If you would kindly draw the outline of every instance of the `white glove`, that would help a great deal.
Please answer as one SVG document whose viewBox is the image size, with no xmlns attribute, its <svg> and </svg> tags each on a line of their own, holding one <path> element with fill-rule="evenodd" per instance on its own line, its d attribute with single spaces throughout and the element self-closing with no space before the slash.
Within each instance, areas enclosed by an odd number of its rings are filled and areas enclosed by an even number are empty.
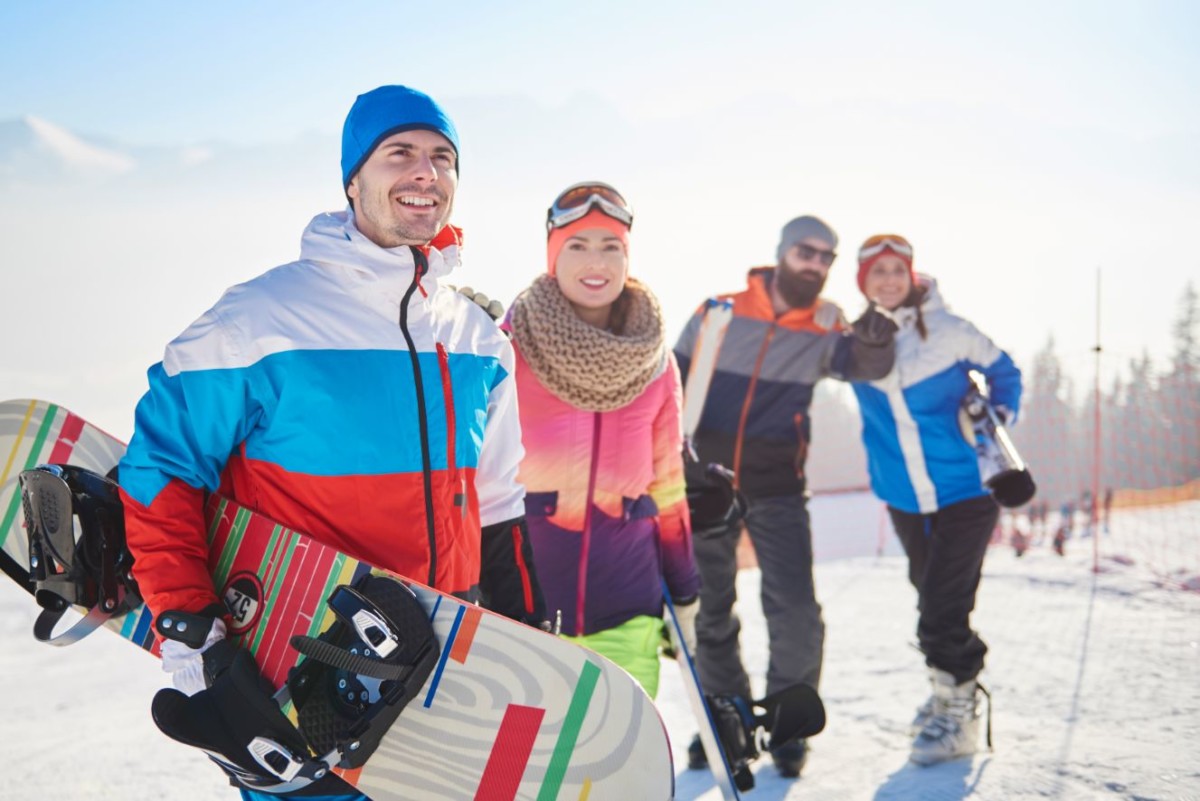
<svg viewBox="0 0 1200 801">
<path fill-rule="evenodd" d="M 458 293 L 463 295 L 479 306 L 494 320 L 499 321 L 504 315 L 505 311 L 503 305 L 497 300 L 491 299 L 485 294 L 466 286 L 456 289 Z"/>
<path fill-rule="evenodd" d="M 163 640 L 160 651 L 163 670 L 171 675 L 173 685 L 180 691 L 189 696 L 206 689 L 202 654 L 215 643 L 225 639 L 226 629 L 222 619 L 216 617 L 203 645 L 199 648 L 192 648 L 185 644 L 174 640 Z"/>
<path fill-rule="evenodd" d="M 674 602 L 674 609 L 688 654 L 695 656 L 697 647 L 696 622 L 700 608 L 699 596 L 684 602 Z M 681 651 L 675 626 L 669 625 L 671 640 L 674 648 L 677 652 Z"/>
</svg>

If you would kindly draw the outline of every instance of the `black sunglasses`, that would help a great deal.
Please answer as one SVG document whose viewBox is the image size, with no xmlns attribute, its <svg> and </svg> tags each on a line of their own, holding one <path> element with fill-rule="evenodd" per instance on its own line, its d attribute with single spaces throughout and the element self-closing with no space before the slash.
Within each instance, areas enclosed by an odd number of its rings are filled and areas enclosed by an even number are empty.
<svg viewBox="0 0 1200 801">
<path fill-rule="evenodd" d="M 819 261 L 827 267 L 832 265 L 837 256 L 836 251 L 816 248 L 803 243 L 797 243 L 795 246 L 801 259 L 805 261 Z"/>
</svg>

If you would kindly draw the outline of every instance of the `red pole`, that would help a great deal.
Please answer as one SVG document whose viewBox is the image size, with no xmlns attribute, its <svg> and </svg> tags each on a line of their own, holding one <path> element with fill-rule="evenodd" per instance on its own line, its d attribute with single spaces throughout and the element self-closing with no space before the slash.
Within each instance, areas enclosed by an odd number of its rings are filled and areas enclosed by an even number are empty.
<svg viewBox="0 0 1200 801">
<path fill-rule="evenodd" d="M 1097 515 L 1100 487 L 1102 419 L 1101 414 L 1101 380 L 1100 376 L 1101 358 L 1101 270 L 1097 267 L 1096 290 L 1096 309 L 1095 316 L 1096 324 L 1094 382 L 1094 437 L 1092 482 L 1090 521 L 1093 543 L 1093 572 L 1099 572 L 1099 545 L 1100 533 L 1098 525 Z"/>
</svg>

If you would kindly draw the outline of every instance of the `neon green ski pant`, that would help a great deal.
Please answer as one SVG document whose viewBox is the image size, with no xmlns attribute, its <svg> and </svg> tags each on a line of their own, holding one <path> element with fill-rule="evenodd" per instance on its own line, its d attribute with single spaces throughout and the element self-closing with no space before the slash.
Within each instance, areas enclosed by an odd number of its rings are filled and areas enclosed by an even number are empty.
<svg viewBox="0 0 1200 801">
<path fill-rule="evenodd" d="M 592 650 L 623 668 L 637 680 L 652 699 L 656 696 L 659 682 L 659 658 L 658 653 L 663 634 L 663 619 L 644 615 L 635 617 L 618 626 L 578 637 L 562 636 L 567 640 Z"/>
</svg>

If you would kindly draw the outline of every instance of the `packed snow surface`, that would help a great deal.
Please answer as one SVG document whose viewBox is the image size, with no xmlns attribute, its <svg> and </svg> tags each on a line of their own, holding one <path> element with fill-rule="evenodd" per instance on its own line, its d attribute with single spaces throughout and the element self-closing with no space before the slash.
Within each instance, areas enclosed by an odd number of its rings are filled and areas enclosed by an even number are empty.
<svg viewBox="0 0 1200 801">
<path fill-rule="evenodd" d="M 1005 543 L 991 547 L 973 623 L 991 647 L 983 681 L 991 692 L 994 749 L 964 759 L 924 769 L 908 764 L 908 722 L 927 692 L 921 657 L 914 648 L 915 593 L 906 580 L 906 562 L 888 533 L 878 504 L 867 496 L 837 496 L 813 501 L 818 591 L 828 627 L 821 692 L 830 718 L 826 730 L 811 740 L 811 755 L 801 780 L 782 780 L 765 757 L 756 764 L 757 788 L 743 797 L 753 801 L 891 799 L 1006 801 L 1010 799 L 1125 799 L 1131 801 L 1200 799 L 1200 595 L 1160 581 L 1136 560 L 1103 558 L 1094 573 L 1092 539 L 1074 537 L 1061 558 L 1043 543 L 1019 558 Z M 17 586 L 0 580 L 0 677 L 0 735 L 7 767 L 0 775 L 0 799 L 118 799 L 125 801 L 237 798 L 216 768 L 198 754 L 161 736 L 149 718 L 149 698 L 166 682 L 155 661 L 114 637 L 95 636 L 62 650 L 36 643 L 29 632 L 37 609 Z M 721 797 L 708 772 L 685 769 L 685 748 L 695 728 L 674 663 L 664 662 L 659 705 L 673 742 L 679 799 L 714 801 Z M 757 598 L 759 572 L 747 568 L 738 577 L 744 657 L 759 688 L 767 662 L 766 635 Z M 1162 536 L 1198 538 L 1194 513 L 1152 517 Z M 1153 539 L 1155 529 L 1133 511 L 1113 514 L 1111 539 L 1116 542 L 1123 525 Z"/>
</svg>

